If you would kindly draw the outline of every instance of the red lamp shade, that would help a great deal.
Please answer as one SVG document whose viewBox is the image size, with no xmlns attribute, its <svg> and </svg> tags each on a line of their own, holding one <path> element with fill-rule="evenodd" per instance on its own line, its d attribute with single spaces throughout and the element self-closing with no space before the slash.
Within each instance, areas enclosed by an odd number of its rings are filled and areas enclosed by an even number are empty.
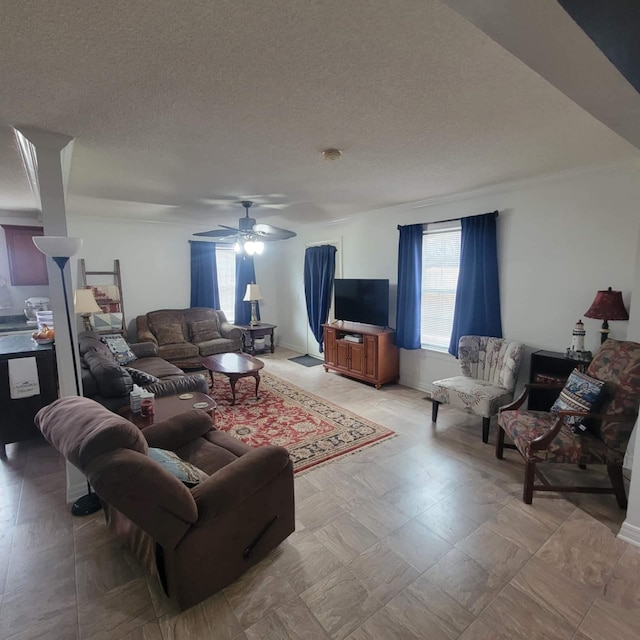
<svg viewBox="0 0 640 640">
<path fill-rule="evenodd" d="M 629 316 L 622 299 L 622 295 L 620 291 L 613 291 L 610 286 L 607 290 L 598 291 L 592 304 L 584 315 L 589 318 L 599 319 L 603 320 L 602 326 L 600 330 L 602 344 L 608 338 L 609 330 L 608 320 L 628 320 Z"/>
<path fill-rule="evenodd" d="M 598 291 L 594 300 L 590 307 L 585 313 L 585 317 L 604 320 L 628 320 L 629 316 L 622 299 L 622 295 L 621 291 L 613 291 L 611 287 L 606 290 Z"/>
</svg>

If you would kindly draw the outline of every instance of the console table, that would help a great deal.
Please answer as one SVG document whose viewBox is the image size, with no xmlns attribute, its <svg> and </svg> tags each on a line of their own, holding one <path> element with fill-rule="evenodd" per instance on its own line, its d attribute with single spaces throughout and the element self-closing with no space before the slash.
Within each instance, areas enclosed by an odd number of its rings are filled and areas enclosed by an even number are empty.
<svg viewBox="0 0 640 640">
<path fill-rule="evenodd" d="M 262 337 L 269 336 L 270 340 L 269 348 L 271 353 L 274 353 L 274 329 L 278 326 L 265 323 L 261 323 L 256 325 L 252 325 L 248 324 L 244 325 L 237 325 L 242 331 L 243 351 L 252 355 L 258 353 L 262 353 L 268 349 L 266 345 L 264 350 L 255 350 L 255 340 Z"/>
<path fill-rule="evenodd" d="M 37 437 L 41 434 L 34 424 L 34 418 L 39 409 L 49 404 L 58 398 L 58 383 L 54 345 L 39 345 L 32 340 L 30 335 L 22 334 L 18 335 L 8 335 L 0 337 L 0 457 L 5 457 L 5 445 Z M 39 395 L 16 399 L 11 398 L 9 379 L 9 361 L 14 359 L 35 357 L 40 391 Z"/>
<path fill-rule="evenodd" d="M 373 383 L 378 390 L 386 382 L 397 382 L 399 378 L 399 351 L 395 343 L 395 331 L 389 328 L 341 321 L 330 324 L 323 324 L 324 334 L 324 371 L 333 370 L 362 381 Z"/>
</svg>

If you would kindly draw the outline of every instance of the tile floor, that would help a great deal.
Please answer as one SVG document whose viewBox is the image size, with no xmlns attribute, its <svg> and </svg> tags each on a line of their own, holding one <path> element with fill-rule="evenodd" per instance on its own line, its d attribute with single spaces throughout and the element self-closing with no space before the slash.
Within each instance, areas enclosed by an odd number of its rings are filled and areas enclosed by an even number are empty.
<svg viewBox="0 0 640 640">
<path fill-rule="evenodd" d="M 186 612 L 178 613 L 127 552 L 107 532 L 100 513 L 87 518 L 72 518 L 65 502 L 65 465 L 52 449 L 40 442 L 8 446 L 9 460 L 0 462 L 0 639 L 263 640 L 271 639 L 432 640 L 528 639 L 623 640 L 640 638 L 640 550 L 615 538 L 624 516 L 612 496 L 535 496 L 532 507 L 521 503 L 522 463 L 513 451 L 497 462 L 491 446 L 480 443 L 481 421 L 443 406 L 437 426 L 430 424 L 431 409 L 422 392 L 398 386 L 375 389 L 324 371 L 322 367 L 308 368 L 286 361 L 293 353 L 281 349 L 264 358 L 267 370 L 395 431 L 398 437 L 296 477 L 297 531 L 265 560 L 227 589 Z"/>
</svg>

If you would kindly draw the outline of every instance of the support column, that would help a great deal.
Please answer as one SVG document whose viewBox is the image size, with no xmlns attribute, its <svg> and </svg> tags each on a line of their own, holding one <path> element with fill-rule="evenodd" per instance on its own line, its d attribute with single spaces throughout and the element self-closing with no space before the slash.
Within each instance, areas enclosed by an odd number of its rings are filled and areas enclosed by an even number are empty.
<svg viewBox="0 0 640 640">
<path fill-rule="evenodd" d="M 626 518 L 617 537 L 637 546 L 640 546 L 640 442 L 639 431 L 640 417 L 636 422 L 635 428 L 628 446 L 627 454 L 625 460 L 625 467 L 631 468 L 631 477 Z M 634 283 L 630 304 L 629 323 L 627 339 L 640 343 L 640 234 L 638 242 Z M 637 170 L 640 179 L 640 163 Z"/>
<path fill-rule="evenodd" d="M 73 140 L 68 136 L 27 127 L 15 127 L 16 133 L 21 148 L 29 151 L 27 156 L 23 151 L 23 159 L 28 173 L 33 174 L 35 170 L 37 192 L 40 200 L 44 231 L 45 236 L 68 236 L 65 201 L 66 182 L 64 166 L 69 164 Z M 75 336 L 69 334 L 66 322 L 66 316 L 62 282 L 59 267 L 48 257 L 46 261 L 48 273 L 50 297 L 54 317 L 56 357 L 60 392 L 61 396 L 76 395 L 73 360 L 76 356 Z M 73 310 L 74 306 L 71 273 L 71 260 L 63 270 L 67 289 L 69 309 Z M 26 165 L 35 161 L 35 167 Z M 72 321 L 72 332 L 76 323 Z"/>
<path fill-rule="evenodd" d="M 32 188 L 40 202 L 45 236 L 68 236 L 65 199 L 73 148 L 73 139 L 69 136 L 19 125 L 15 130 L 17 139 Z M 60 396 L 76 396 L 73 359 L 77 357 L 76 323 L 73 317 L 71 335 L 67 326 L 62 280 L 59 267 L 47 257 L 47 265 L 50 297 L 54 317 L 56 357 Z M 67 498 L 70 503 L 86 493 L 86 479 L 76 468 L 67 463 Z M 67 301 L 70 311 L 74 309 L 72 273 L 71 265 L 75 265 L 75 259 L 71 259 L 62 272 L 67 287 Z"/>
</svg>

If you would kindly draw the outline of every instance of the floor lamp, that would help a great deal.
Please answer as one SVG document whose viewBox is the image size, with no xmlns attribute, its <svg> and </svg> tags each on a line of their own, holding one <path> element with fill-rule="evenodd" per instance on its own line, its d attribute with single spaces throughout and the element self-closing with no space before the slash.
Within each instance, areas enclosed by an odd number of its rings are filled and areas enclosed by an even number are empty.
<svg viewBox="0 0 640 640">
<path fill-rule="evenodd" d="M 78 374 L 78 368 L 73 345 L 73 335 L 66 283 L 64 275 L 64 269 L 70 257 L 78 253 L 82 246 L 83 240 L 79 238 L 60 236 L 34 236 L 33 241 L 38 250 L 46 256 L 51 258 L 59 268 L 62 281 L 63 293 L 67 324 L 72 351 L 76 395 L 81 396 Z M 72 506 L 71 513 L 77 516 L 89 515 L 99 510 L 101 506 L 99 498 L 92 490 L 90 484 L 87 479 L 87 494 L 78 499 Z"/>
</svg>

